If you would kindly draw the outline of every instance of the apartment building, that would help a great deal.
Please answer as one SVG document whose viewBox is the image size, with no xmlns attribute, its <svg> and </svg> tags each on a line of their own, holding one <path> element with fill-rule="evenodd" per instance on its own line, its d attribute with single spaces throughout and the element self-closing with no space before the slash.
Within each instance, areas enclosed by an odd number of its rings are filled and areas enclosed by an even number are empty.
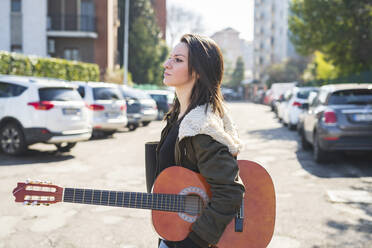
<svg viewBox="0 0 372 248">
<path fill-rule="evenodd" d="M 101 76 L 103 76 L 106 70 L 114 68 L 118 63 L 117 38 L 117 30 L 120 24 L 117 11 L 118 11 L 117 0 L 0 0 L 0 42 L 0 50 L 10 51 L 39 56 L 44 57 L 48 56 L 98 64 L 101 71 Z"/>
<path fill-rule="evenodd" d="M 118 63 L 117 38 L 117 29 L 120 24 L 117 12 L 118 11 L 117 0 L 48 0 L 48 9 L 47 16 L 48 24 L 47 28 L 48 46 L 48 54 L 53 57 L 63 58 L 67 59 L 93 63 L 97 63 L 101 69 L 101 77 L 107 69 L 113 69 Z"/>
<path fill-rule="evenodd" d="M 289 39 L 288 21 L 289 5 L 290 0 L 255 0 L 254 9 L 254 79 L 261 81 L 265 81 L 267 77 L 265 74 L 265 69 L 272 64 L 279 63 L 289 58 L 298 56 L 297 55 Z"/>
<path fill-rule="evenodd" d="M 239 36 L 240 33 L 236 30 L 231 27 L 224 29 L 213 34 L 211 37 L 220 47 L 223 53 L 226 66 L 231 66 L 234 68 L 238 57 L 240 56 L 243 58 L 245 69 L 245 80 L 252 80 L 253 60 L 253 49 L 252 42 L 241 39 Z"/>
<path fill-rule="evenodd" d="M 1 0 L 0 3 L 0 50 L 22 53 L 29 55 L 47 56 L 47 37 L 46 33 L 47 27 L 47 21 L 46 17 L 47 11 L 47 4 L 45 0 Z"/>
</svg>

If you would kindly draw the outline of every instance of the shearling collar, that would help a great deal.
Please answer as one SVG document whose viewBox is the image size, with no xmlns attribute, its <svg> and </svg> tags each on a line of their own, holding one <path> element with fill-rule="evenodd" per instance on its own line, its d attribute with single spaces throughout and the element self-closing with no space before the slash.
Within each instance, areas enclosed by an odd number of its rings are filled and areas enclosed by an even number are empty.
<svg viewBox="0 0 372 248">
<path fill-rule="evenodd" d="M 226 110 L 223 119 L 217 113 L 213 113 L 211 106 L 208 106 L 207 114 L 205 111 L 205 105 L 200 105 L 190 111 L 183 119 L 180 124 L 178 137 L 180 142 L 184 138 L 194 136 L 198 134 L 205 134 L 210 136 L 217 141 L 227 146 L 231 154 L 236 155 L 243 149 L 243 145 L 239 137 L 235 126 Z"/>
</svg>

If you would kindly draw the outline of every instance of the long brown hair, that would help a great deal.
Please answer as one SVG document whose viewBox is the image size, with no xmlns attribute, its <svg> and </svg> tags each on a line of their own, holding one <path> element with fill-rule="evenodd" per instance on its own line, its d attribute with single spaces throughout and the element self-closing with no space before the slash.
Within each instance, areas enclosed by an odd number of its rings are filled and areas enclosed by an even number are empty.
<svg viewBox="0 0 372 248">
<path fill-rule="evenodd" d="M 188 46 L 188 66 L 189 74 L 196 73 L 197 77 L 196 82 L 192 90 L 190 104 L 185 114 L 186 114 L 192 109 L 200 105 L 206 104 L 206 107 L 205 112 L 211 104 L 213 112 L 217 112 L 222 118 L 224 114 L 223 103 L 223 97 L 221 91 L 221 86 L 224 68 L 223 57 L 220 49 L 216 43 L 210 38 L 194 34 L 186 34 L 179 40 Z M 180 111 L 180 103 L 176 97 L 173 107 L 170 112 L 170 116 L 171 120 L 174 120 Z"/>
</svg>

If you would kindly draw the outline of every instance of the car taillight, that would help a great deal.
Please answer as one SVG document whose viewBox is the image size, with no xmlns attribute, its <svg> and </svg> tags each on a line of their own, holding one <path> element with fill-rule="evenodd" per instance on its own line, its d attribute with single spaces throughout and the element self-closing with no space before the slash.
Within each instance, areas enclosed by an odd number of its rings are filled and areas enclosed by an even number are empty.
<svg viewBox="0 0 372 248">
<path fill-rule="evenodd" d="M 54 106 L 55 105 L 48 101 L 41 101 L 39 102 L 32 102 L 28 103 L 29 106 L 33 106 L 36 110 L 49 110 L 53 108 Z"/>
<path fill-rule="evenodd" d="M 333 124 L 337 123 L 337 119 L 336 114 L 334 111 L 330 110 L 326 110 L 324 113 L 323 118 L 324 123 L 327 124 Z"/>
<path fill-rule="evenodd" d="M 89 106 L 89 110 L 90 109 L 94 111 L 100 111 L 104 110 L 104 106 L 96 104 L 92 104 Z"/>
<path fill-rule="evenodd" d="M 303 105 L 299 102 L 296 102 L 296 101 L 292 103 L 292 107 L 293 106 L 301 107 Z"/>
</svg>

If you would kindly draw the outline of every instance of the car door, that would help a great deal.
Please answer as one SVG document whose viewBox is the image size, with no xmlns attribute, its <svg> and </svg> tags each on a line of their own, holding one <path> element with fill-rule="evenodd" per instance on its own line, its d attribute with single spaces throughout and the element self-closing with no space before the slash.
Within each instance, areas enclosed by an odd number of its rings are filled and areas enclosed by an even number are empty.
<svg viewBox="0 0 372 248">
<path fill-rule="evenodd" d="M 11 95 L 10 94 L 10 89 L 11 85 L 9 84 L 4 82 L 0 82 L 0 119 L 2 119 L 6 114 L 6 108 L 8 100 Z"/>
</svg>

